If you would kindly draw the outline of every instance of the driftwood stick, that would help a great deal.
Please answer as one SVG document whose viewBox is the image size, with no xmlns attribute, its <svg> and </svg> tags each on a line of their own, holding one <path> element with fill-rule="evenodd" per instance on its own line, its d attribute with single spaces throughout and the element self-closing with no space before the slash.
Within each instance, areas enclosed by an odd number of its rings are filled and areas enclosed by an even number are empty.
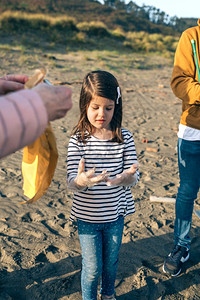
<svg viewBox="0 0 200 300">
<path fill-rule="evenodd" d="M 55 85 L 69 85 L 78 84 L 82 84 L 82 81 L 74 81 L 70 82 L 64 81 L 52 81 L 52 84 Z"/>
<path fill-rule="evenodd" d="M 150 202 L 161 203 L 175 203 L 176 199 L 175 198 L 165 197 L 160 197 L 152 196 L 151 194 L 150 198 Z M 200 210 L 194 210 L 194 212 L 199 219 L 200 219 Z"/>
<path fill-rule="evenodd" d="M 150 202 L 165 203 L 175 203 L 176 199 L 175 198 L 165 197 L 160 197 L 152 196 L 151 194 L 150 198 Z"/>
</svg>

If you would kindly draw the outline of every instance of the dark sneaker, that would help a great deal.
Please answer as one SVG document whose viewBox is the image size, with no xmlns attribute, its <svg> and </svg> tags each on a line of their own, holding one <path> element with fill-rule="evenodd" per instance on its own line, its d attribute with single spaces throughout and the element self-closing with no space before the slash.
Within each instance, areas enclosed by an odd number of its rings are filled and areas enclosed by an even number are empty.
<svg viewBox="0 0 200 300">
<path fill-rule="evenodd" d="M 180 273 L 182 268 L 182 264 L 188 260 L 189 258 L 189 250 L 185 247 L 181 247 L 183 246 L 176 245 L 173 250 L 167 257 L 164 263 L 163 267 L 163 271 L 168 274 L 172 276 L 178 276 Z"/>
</svg>

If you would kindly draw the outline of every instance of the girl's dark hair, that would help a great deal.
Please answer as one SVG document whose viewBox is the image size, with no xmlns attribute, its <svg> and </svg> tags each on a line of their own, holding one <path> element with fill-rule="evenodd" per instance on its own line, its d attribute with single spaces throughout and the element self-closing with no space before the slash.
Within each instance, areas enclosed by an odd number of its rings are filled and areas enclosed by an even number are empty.
<svg viewBox="0 0 200 300">
<path fill-rule="evenodd" d="M 78 123 L 73 130 L 73 134 L 77 134 L 79 136 L 79 140 L 86 142 L 87 138 L 91 136 L 93 132 L 93 128 L 88 120 L 87 115 L 87 110 L 92 99 L 95 96 L 106 98 L 115 102 L 115 107 L 113 117 L 110 124 L 112 133 L 112 140 L 119 143 L 123 142 L 123 139 L 121 131 L 122 115 L 122 97 L 118 97 L 117 87 L 119 87 L 117 80 L 111 73 L 104 71 L 99 70 L 88 73 L 83 80 L 82 88 L 81 89 L 79 106 L 80 110 L 80 118 Z M 118 104 L 116 102 L 118 98 Z"/>
</svg>

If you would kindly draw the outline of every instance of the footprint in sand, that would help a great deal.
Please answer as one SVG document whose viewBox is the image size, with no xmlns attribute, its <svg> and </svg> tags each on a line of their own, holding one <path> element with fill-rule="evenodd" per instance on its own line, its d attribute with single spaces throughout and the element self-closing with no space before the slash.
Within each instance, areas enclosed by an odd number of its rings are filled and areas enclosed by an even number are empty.
<svg viewBox="0 0 200 300">
<path fill-rule="evenodd" d="M 176 185 L 175 184 L 170 182 L 169 184 L 162 186 L 166 189 L 164 190 L 169 190 L 171 186 L 172 187 Z"/>
<path fill-rule="evenodd" d="M 39 211 L 37 211 L 33 213 L 29 213 L 29 212 L 25 214 L 21 217 L 22 222 L 26 222 L 30 223 L 34 221 L 34 222 L 37 221 L 41 221 L 43 219 L 44 215 L 44 214 Z"/>
<path fill-rule="evenodd" d="M 45 253 L 43 252 L 41 253 L 40 254 L 36 256 L 35 261 L 37 263 L 45 263 L 49 261 L 47 258 Z"/>
</svg>

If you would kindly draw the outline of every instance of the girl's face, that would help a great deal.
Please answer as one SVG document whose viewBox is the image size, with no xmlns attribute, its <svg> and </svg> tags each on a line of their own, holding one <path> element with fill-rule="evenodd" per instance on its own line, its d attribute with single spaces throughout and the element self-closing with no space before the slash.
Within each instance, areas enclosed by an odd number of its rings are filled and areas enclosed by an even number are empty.
<svg viewBox="0 0 200 300">
<path fill-rule="evenodd" d="M 115 105 L 114 101 L 110 100 L 109 99 L 97 96 L 94 96 L 90 102 L 90 103 L 87 110 L 87 117 L 90 123 L 96 131 L 104 129 L 110 130 L 110 123 L 112 119 L 114 112 Z"/>
</svg>

